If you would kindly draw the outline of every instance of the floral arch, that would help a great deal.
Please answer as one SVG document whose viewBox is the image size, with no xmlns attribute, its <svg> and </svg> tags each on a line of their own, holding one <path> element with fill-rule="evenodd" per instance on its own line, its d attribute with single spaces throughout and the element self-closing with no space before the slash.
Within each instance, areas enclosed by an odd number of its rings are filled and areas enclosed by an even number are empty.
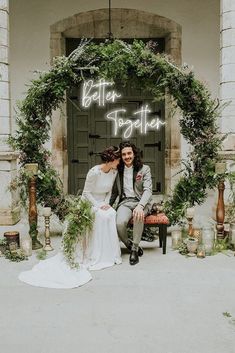
<svg viewBox="0 0 235 353">
<path fill-rule="evenodd" d="M 63 56 L 55 58 L 51 69 L 47 72 L 40 74 L 38 79 L 33 80 L 28 90 L 27 95 L 19 107 L 18 128 L 15 136 L 11 137 L 10 142 L 15 149 L 20 151 L 20 164 L 38 162 L 40 171 L 38 181 L 37 195 L 39 203 L 50 206 L 61 218 L 66 207 L 65 199 L 57 173 L 53 168 L 50 162 L 50 152 L 44 148 L 44 143 L 50 139 L 50 133 L 52 112 L 59 107 L 65 98 L 65 92 L 75 85 L 90 78 L 95 80 L 102 78 L 115 82 L 122 82 L 123 86 L 132 77 L 157 100 L 165 99 L 166 94 L 173 98 L 175 105 L 181 109 L 182 115 L 179 123 L 182 135 L 193 146 L 193 150 L 184 163 L 184 168 L 177 184 L 165 204 L 165 210 L 172 223 L 179 221 L 183 216 L 188 205 L 201 204 L 206 196 L 206 189 L 216 187 L 217 179 L 214 172 L 215 163 L 217 159 L 221 144 L 216 123 L 217 115 L 217 102 L 211 98 L 210 94 L 205 86 L 195 78 L 193 72 L 186 67 L 182 68 L 177 67 L 167 56 L 155 53 L 154 46 L 150 41 L 147 45 L 140 41 L 134 41 L 132 45 L 120 40 L 108 41 L 98 44 L 83 40 L 77 49 L 68 57 Z M 21 187 L 21 193 L 22 199 L 27 197 L 27 179 L 22 168 L 18 181 Z"/>
</svg>

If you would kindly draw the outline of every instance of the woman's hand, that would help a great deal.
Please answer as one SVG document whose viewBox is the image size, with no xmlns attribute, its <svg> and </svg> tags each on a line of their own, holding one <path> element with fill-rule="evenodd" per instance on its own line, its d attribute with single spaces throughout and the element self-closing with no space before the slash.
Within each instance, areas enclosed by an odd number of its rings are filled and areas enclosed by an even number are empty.
<svg viewBox="0 0 235 353">
<path fill-rule="evenodd" d="M 103 205 L 99 207 L 101 208 L 99 209 L 105 210 L 107 210 L 112 207 L 109 205 Z"/>
</svg>

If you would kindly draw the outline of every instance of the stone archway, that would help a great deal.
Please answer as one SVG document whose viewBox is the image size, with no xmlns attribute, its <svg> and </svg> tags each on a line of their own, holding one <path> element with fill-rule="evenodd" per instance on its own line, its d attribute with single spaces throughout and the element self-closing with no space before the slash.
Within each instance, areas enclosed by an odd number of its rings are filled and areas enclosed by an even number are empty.
<svg viewBox="0 0 235 353">
<path fill-rule="evenodd" d="M 112 31 L 115 38 L 165 38 L 165 52 L 173 58 L 177 64 L 181 64 L 181 26 L 167 18 L 150 13 L 133 9 L 112 9 Z M 91 11 L 80 13 L 60 21 L 51 26 L 50 30 L 51 34 L 50 43 L 51 59 L 65 54 L 65 38 L 106 38 L 108 30 L 108 9 L 100 9 Z M 172 179 L 172 175 L 174 175 L 178 169 L 180 162 L 181 149 L 180 140 L 180 128 L 178 122 L 178 116 L 170 117 L 170 102 L 167 98 L 165 110 L 167 123 L 165 133 L 165 182 L 166 188 L 165 192 L 168 194 L 175 184 Z M 68 183 L 67 127 L 66 105 L 64 102 L 62 109 L 53 113 L 52 126 L 52 145 L 53 165 L 58 171 L 63 182 L 65 192 L 67 191 Z"/>
</svg>

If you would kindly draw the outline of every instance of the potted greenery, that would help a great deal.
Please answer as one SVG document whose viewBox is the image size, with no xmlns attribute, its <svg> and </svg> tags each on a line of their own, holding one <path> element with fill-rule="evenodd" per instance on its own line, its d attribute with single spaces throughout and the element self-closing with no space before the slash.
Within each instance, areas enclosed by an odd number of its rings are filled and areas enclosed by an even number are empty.
<svg viewBox="0 0 235 353">
<path fill-rule="evenodd" d="M 0 255 L 5 253 L 5 252 L 7 248 L 7 243 L 6 239 L 0 239 Z"/>
<path fill-rule="evenodd" d="M 197 249 L 198 245 L 198 239 L 194 237 L 188 237 L 186 240 L 187 247 L 189 254 L 188 252 L 188 256 L 195 256 L 195 253 Z"/>
</svg>

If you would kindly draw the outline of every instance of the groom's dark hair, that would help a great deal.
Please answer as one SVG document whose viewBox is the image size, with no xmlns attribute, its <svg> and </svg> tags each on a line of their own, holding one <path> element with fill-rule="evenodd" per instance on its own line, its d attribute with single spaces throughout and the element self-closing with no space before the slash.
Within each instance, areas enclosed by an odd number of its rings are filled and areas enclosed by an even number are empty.
<svg viewBox="0 0 235 353">
<path fill-rule="evenodd" d="M 122 149 L 126 148 L 127 147 L 131 147 L 133 151 L 134 155 L 134 157 L 133 166 L 134 170 L 138 172 L 142 167 L 143 166 L 143 162 L 142 162 L 139 148 L 137 148 L 134 144 L 129 141 L 123 141 L 125 142 L 121 142 L 119 146 L 120 150 L 120 154 L 122 154 Z M 118 170 L 122 172 L 124 169 L 125 164 L 124 163 L 122 159 L 122 157 L 118 166 Z"/>
</svg>

